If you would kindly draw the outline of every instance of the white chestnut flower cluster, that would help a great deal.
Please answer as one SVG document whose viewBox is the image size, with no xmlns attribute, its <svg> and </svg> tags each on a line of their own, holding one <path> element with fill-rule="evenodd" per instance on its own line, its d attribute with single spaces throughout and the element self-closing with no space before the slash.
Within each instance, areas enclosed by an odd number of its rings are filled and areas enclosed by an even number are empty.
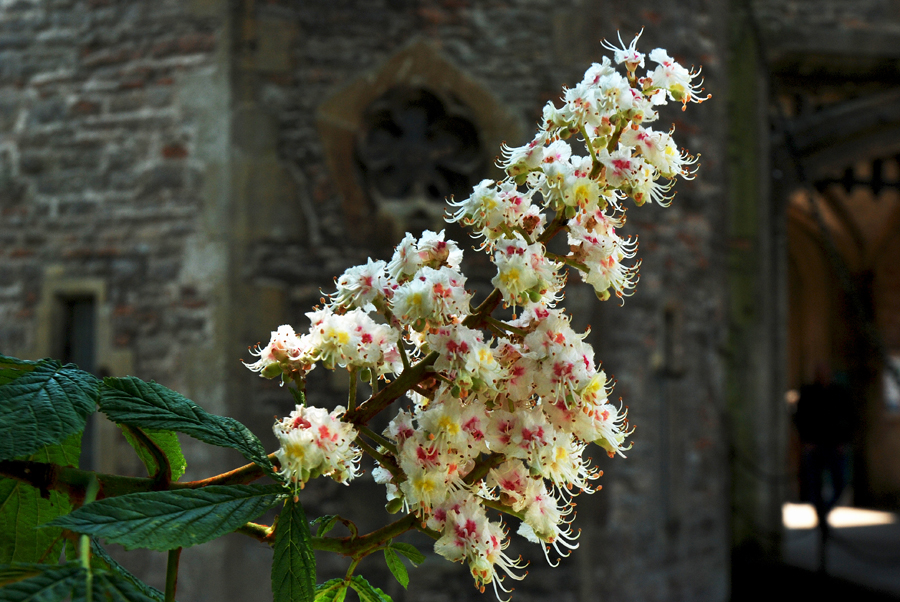
<svg viewBox="0 0 900 602">
<path fill-rule="evenodd" d="M 635 71 L 645 63 L 645 55 L 635 50 L 639 35 L 626 47 L 605 46 L 614 51 L 615 62 L 626 65 L 626 73 L 620 73 L 606 57 L 588 69 L 581 83 L 565 91 L 561 108 L 549 101 L 543 112 L 543 121 L 534 140 L 521 147 L 504 147 L 500 165 L 509 177 L 502 182 L 482 181 L 467 199 L 452 202 L 452 220 L 472 227 L 485 246 L 497 252 L 498 275 L 493 282 L 503 293 L 506 303 L 521 306 L 525 298 L 552 303 L 565 281 L 554 276 L 563 263 L 576 268 L 584 281 L 592 285 L 601 300 L 629 295 L 637 282 L 638 266 L 622 263 L 634 257 L 636 241 L 621 238 L 615 231 L 625 222 L 623 200 L 629 196 L 639 206 L 651 200 L 666 207 L 672 200 L 671 188 L 676 177 L 692 179 L 697 158 L 677 149 L 671 132 L 655 131 L 646 125 L 658 119 L 657 107 L 672 100 L 684 103 L 705 101 L 694 81 L 699 72 L 689 72 L 659 48 L 648 55 L 658 66 L 641 78 Z M 567 256 L 538 259 L 534 247 L 554 235 L 563 218 L 571 251 Z M 583 154 L 573 154 L 572 139 L 584 142 Z M 554 223 L 547 224 L 544 211 L 555 213 Z"/>
<path fill-rule="evenodd" d="M 523 147 L 503 149 L 504 181 L 481 181 L 466 200 L 452 201 L 448 220 L 470 227 L 497 269 L 493 292 L 474 307 L 461 270 L 462 250 L 442 232 L 404 236 L 389 262 L 373 261 L 345 270 L 325 305 L 309 313 L 309 331 L 298 336 L 290 326 L 281 326 L 247 367 L 270 379 L 277 376 L 305 392 L 305 376 L 316 364 L 350 371 L 351 391 L 348 406 L 331 412 L 303 404 L 275 425 L 281 476 L 298 486 L 321 474 L 345 483 L 358 474 L 358 461 L 363 450 L 376 460 L 375 479 L 386 486 L 389 510 L 415 513 L 419 527 L 435 536 L 435 551 L 450 560 L 467 562 L 479 589 L 491 584 L 499 597 L 505 576 L 521 580 L 522 561 L 506 557 L 507 531 L 502 522 L 489 518 L 489 511 L 509 514 L 520 521 L 518 534 L 561 556 L 576 548 L 572 497 L 597 490 L 593 483 L 601 474 L 586 455 L 592 442 L 612 457 L 627 451 L 626 439 L 632 432 L 622 406 L 609 403 L 611 381 L 597 367 L 585 333 L 575 332 L 565 311 L 557 306 L 571 268 L 603 298 L 629 296 L 638 279 L 637 242 L 616 232 L 625 224 L 625 199 L 669 205 L 674 177 L 693 178 L 696 158 L 677 150 L 671 134 L 644 126 L 659 118 L 655 108 L 667 102 L 702 102 L 695 76 L 658 48 L 648 56 L 658 66 L 639 78 L 646 57 L 636 50 L 637 37 L 629 46 L 609 47 L 625 72 L 619 73 L 608 58 L 588 69 L 582 82 L 565 91 L 562 108 L 548 103 L 538 135 Z M 404 395 L 413 403 L 397 414 L 382 434 L 367 428 L 370 418 Z M 547 244 L 564 231 L 569 249 L 565 256 L 548 252 Z M 492 313 L 501 303 L 516 309 L 511 321 L 495 318 Z M 370 397 L 356 408 L 357 382 L 372 388 Z M 583 142 L 583 155 L 574 154 L 572 142 Z"/>
<path fill-rule="evenodd" d="M 310 479 L 319 476 L 329 476 L 338 482 L 345 483 L 359 474 L 358 462 L 362 453 L 352 443 L 356 435 L 353 426 L 339 420 L 345 409 L 339 405 L 332 413 L 320 408 L 298 405 L 288 416 L 276 423 L 273 430 L 281 446 L 276 455 L 281 468 L 279 472 L 295 489 L 300 488 Z"/>
</svg>

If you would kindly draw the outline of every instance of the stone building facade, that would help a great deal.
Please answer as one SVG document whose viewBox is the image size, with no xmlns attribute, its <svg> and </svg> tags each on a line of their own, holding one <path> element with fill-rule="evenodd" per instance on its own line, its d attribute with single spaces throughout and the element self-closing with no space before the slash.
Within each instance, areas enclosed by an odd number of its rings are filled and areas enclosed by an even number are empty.
<svg viewBox="0 0 900 602">
<path fill-rule="evenodd" d="M 472 131 L 460 144 L 472 146 L 463 175 L 489 177 L 500 140 L 518 144 L 528 139 L 543 106 L 604 53 L 599 41 L 644 30 L 641 48 L 663 47 L 685 65 L 702 65 L 710 103 L 669 112 L 680 143 L 703 157 L 698 179 L 680 183 L 673 207 L 631 210 L 627 233 L 640 236 L 641 283 L 624 305 L 597 302 L 592 292 L 574 284 L 564 302 L 580 330 L 592 326 L 590 341 L 638 427 L 628 459 L 600 459 L 603 491 L 579 499 L 580 550 L 551 570 L 533 545 L 521 550 L 532 562 L 529 578 L 515 591 L 515 599 L 727 600 L 732 548 L 757 556 L 776 555 L 784 488 L 756 478 L 745 461 L 770 474 L 785 471 L 789 421 L 781 400 L 787 384 L 787 230 L 782 186 L 771 178 L 767 82 L 745 2 L 646 2 L 401 0 L 309 2 L 226 0 L 10 0 L 0 7 L 0 353 L 78 358 L 68 333 L 80 306 L 94 317 L 87 361 L 99 372 L 158 380 L 215 412 L 236 416 L 273 448 L 272 417 L 291 410 L 289 394 L 240 367 L 248 348 L 284 322 L 303 327 L 306 313 L 346 267 L 387 255 L 398 231 L 437 225 L 434 188 L 382 188 L 367 177 L 364 145 L 378 106 L 439 107 L 448 132 Z M 819 42 L 838 37 L 837 53 L 893 58 L 898 22 L 890 1 L 754 2 L 764 41 L 790 80 L 791 56 L 828 52 Z M 185 600 L 269 600 L 269 549 L 235 535 L 185 552 L 178 596 Z M 372 559 L 359 569 L 398 600 L 480 600 L 465 569 L 431 556 L 405 591 Z M 349 489 L 323 482 L 305 491 L 308 515 L 339 513 L 370 529 L 383 520 L 380 487 L 364 482 Z M 136 470 L 113 430 L 97 424 L 93 465 L 102 470 Z M 185 439 L 190 478 L 238 465 L 241 459 Z M 326 405 L 342 398 L 346 384 L 315 370 L 310 386 Z M 148 554 L 123 560 L 161 586 L 165 561 Z M 338 560 L 320 558 L 320 580 L 343 571 Z M 478 291 L 491 276 L 477 260 L 472 266 Z M 874 36 L 880 44 L 854 46 L 853 41 Z"/>
</svg>

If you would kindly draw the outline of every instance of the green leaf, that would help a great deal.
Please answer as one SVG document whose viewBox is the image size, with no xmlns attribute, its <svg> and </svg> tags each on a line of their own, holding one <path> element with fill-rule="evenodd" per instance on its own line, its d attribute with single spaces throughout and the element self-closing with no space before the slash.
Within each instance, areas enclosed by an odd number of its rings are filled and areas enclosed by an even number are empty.
<svg viewBox="0 0 900 602">
<path fill-rule="evenodd" d="M 384 549 L 385 560 L 390 571 L 401 585 L 406 589 L 409 583 L 409 576 L 407 570 L 399 556 L 389 547 Z"/>
<path fill-rule="evenodd" d="M 171 472 L 171 480 L 176 481 L 183 475 L 186 469 L 186 460 L 183 454 L 175 432 L 168 430 L 144 429 L 134 426 L 118 424 L 126 440 L 131 446 L 147 469 L 149 475 L 154 476 L 159 469 L 156 459 L 143 443 L 134 434 L 130 429 L 139 429 L 143 434 L 157 445 L 167 458 Z"/>
<path fill-rule="evenodd" d="M 18 563 L 10 565 L 0 565 L 0 587 L 32 577 L 44 571 L 48 567 L 46 565 L 31 563 Z"/>
<path fill-rule="evenodd" d="M 169 430 L 184 433 L 209 444 L 235 449 L 251 461 L 271 470 L 271 465 L 261 441 L 236 419 L 210 414 L 182 395 L 155 382 L 148 383 L 134 377 L 115 378 L 106 377 L 100 391 L 100 410 L 115 422 L 146 429 Z"/>
<path fill-rule="evenodd" d="M 29 485 L 12 479 L 0 478 L 0 563 L 25 562 L 39 562 L 42 558 L 46 563 L 57 564 L 64 541 L 58 528 L 34 529 L 36 527 L 71 511 L 71 505 L 67 495 L 51 490 L 47 499 L 43 498 L 39 490 Z M 77 466 L 81 445 L 81 433 L 75 433 L 57 445 L 48 446 L 31 455 L 20 459 L 52 463 L 63 466 Z"/>
<path fill-rule="evenodd" d="M 165 491 L 134 493 L 100 500 L 84 506 L 67 515 L 56 519 L 50 524 L 77 532 L 105 538 L 109 542 L 121 544 L 127 549 L 143 548 L 161 551 L 200 544 L 233 531 L 245 523 L 257 517 L 274 505 L 284 490 L 280 485 L 231 485 L 227 486 L 211 486 L 199 489 L 180 489 Z"/>
<path fill-rule="evenodd" d="M 392 549 L 408 558 L 415 566 L 424 562 L 426 558 L 419 550 L 410 544 L 401 542 L 393 542 L 388 546 Z"/>
<path fill-rule="evenodd" d="M 274 602 L 310 602 L 314 601 L 315 575 L 315 560 L 308 523 L 301 504 L 289 497 L 279 516 L 275 532 L 274 554 L 271 577 Z"/>
<path fill-rule="evenodd" d="M 0 386 L 0 460 L 6 460 L 31 454 L 46 446 L 58 443 L 69 435 L 83 430 L 88 416 L 95 410 L 98 397 L 98 380 L 92 375 L 78 369 L 72 363 L 62 367 L 58 362 L 48 360 L 35 365 L 33 370 Z"/>
<path fill-rule="evenodd" d="M 304 393 L 295 387 L 287 386 L 288 389 L 294 399 L 296 405 L 306 405 L 305 397 Z"/>
<path fill-rule="evenodd" d="M 137 588 L 148 598 L 156 602 L 164 602 L 165 598 L 164 593 L 144 583 L 113 559 L 99 543 L 96 539 L 92 539 L 91 544 L 92 558 L 92 562 L 99 560 L 110 572 L 115 573 L 128 581 Z"/>
<path fill-rule="evenodd" d="M 359 596 L 360 602 L 392 602 L 391 598 L 384 592 L 380 589 L 371 585 L 361 575 L 354 575 L 351 580 L 350 586 L 356 591 Z"/>
<path fill-rule="evenodd" d="M 343 602 L 349 584 L 344 578 L 335 578 L 316 586 L 314 602 Z"/>
<path fill-rule="evenodd" d="M 316 518 L 313 522 L 313 524 L 319 523 L 316 536 L 318 537 L 322 537 L 334 528 L 339 518 L 337 515 L 327 515 Z"/>
<path fill-rule="evenodd" d="M 93 571 L 92 580 L 92 600 L 99 602 L 157 602 L 154 598 L 148 596 L 128 580 L 116 573 L 111 573 L 103 571 Z M 86 579 L 76 581 L 72 599 L 73 602 L 81 602 L 86 600 Z"/>
<path fill-rule="evenodd" d="M 73 587 L 77 585 L 79 581 L 83 582 L 85 577 L 84 571 L 78 563 L 69 563 L 65 565 L 35 565 L 42 568 L 34 576 L 7 584 L 0 591 L 0 599 L 4 602 L 55 602 L 67 599 Z M 4 572 L 12 567 L 0 567 L 0 572 Z"/>
<path fill-rule="evenodd" d="M 34 370 L 34 368 L 42 362 L 31 361 L 10 357 L 0 354 L 0 386 L 12 381 Z"/>
</svg>

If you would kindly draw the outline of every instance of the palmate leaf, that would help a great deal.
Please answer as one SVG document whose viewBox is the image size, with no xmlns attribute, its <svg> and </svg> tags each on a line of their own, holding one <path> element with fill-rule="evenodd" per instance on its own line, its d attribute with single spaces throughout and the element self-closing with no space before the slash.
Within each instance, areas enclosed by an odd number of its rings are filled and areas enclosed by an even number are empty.
<svg viewBox="0 0 900 602">
<path fill-rule="evenodd" d="M 313 524 L 318 524 L 316 536 L 318 537 L 322 537 L 333 529 L 340 518 L 336 515 L 326 515 L 317 518 L 313 522 Z"/>
<path fill-rule="evenodd" d="M 6 384 L 34 370 L 34 368 L 42 362 L 48 360 L 34 361 L 23 360 L 0 354 L 0 385 Z"/>
<path fill-rule="evenodd" d="M 32 563 L 17 563 L 10 565 L 0 565 L 0 588 L 8 584 L 24 580 L 37 575 L 45 570 L 48 565 Z"/>
<path fill-rule="evenodd" d="M 72 364 L 64 366 L 53 360 L 45 360 L 34 365 L 33 369 L 0 385 L 0 460 L 7 460 L 32 454 L 46 446 L 58 443 L 70 434 L 83 431 L 87 417 L 96 409 L 99 380 L 92 375 L 79 369 Z M 4 373 L 9 374 L 9 368 Z"/>
<path fill-rule="evenodd" d="M 91 544 L 91 548 L 92 556 L 91 561 L 93 566 L 99 562 L 108 569 L 110 573 L 116 573 L 122 578 L 128 581 L 135 587 L 140 590 L 145 597 L 156 602 L 164 602 L 165 598 L 164 593 L 144 583 L 113 559 L 97 541 L 96 539 L 92 539 Z"/>
<path fill-rule="evenodd" d="M 7 583 L 0 591 L 0 601 L 5 602 L 55 602 L 66 600 L 76 585 L 85 581 L 85 571 L 78 563 L 69 563 L 64 565 L 30 565 L 27 570 L 34 571 L 33 575 L 23 579 Z M 17 570 L 16 565 L 12 567 L 0 566 L 0 574 Z"/>
<path fill-rule="evenodd" d="M 315 597 L 315 558 L 312 546 L 310 530 L 301 503 L 289 498 L 280 514 L 276 528 L 273 563 L 271 576 L 274 602 L 312 602 Z"/>
<path fill-rule="evenodd" d="M 389 546 L 384 551 L 385 560 L 388 567 L 391 572 L 404 589 L 408 588 L 409 580 L 408 572 L 402 561 L 399 557 L 397 553 L 393 551 Z"/>
<path fill-rule="evenodd" d="M 56 564 L 63 544 L 60 528 L 35 529 L 40 525 L 69 512 L 72 508 L 68 496 L 52 490 L 46 500 L 39 490 L 29 485 L 12 479 L 0 478 L 0 563 L 23 562 L 39 562 L 42 558 L 47 562 Z M 63 466 L 77 466 L 81 445 L 81 433 L 75 433 L 57 445 L 48 446 L 23 459 L 52 463 Z"/>
<path fill-rule="evenodd" d="M 121 544 L 127 549 L 143 548 L 161 551 L 201 544 L 233 531 L 245 523 L 256 518 L 275 504 L 284 491 L 280 485 L 230 485 L 226 486 L 211 486 L 199 489 L 180 489 L 165 491 L 134 493 L 100 500 L 84 506 L 67 515 L 55 519 L 51 524 L 80 533 L 105 538 L 108 542 Z"/>
<path fill-rule="evenodd" d="M 426 558 L 420 551 L 411 544 L 400 542 L 393 542 L 388 546 L 392 549 L 408 558 L 415 566 L 424 562 Z"/>
<path fill-rule="evenodd" d="M 350 585 L 357 593 L 361 602 L 392 602 L 391 598 L 384 592 L 380 589 L 371 585 L 361 575 L 354 575 L 350 581 Z"/>
<path fill-rule="evenodd" d="M 349 585 L 348 581 L 342 578 L 335 578 L 316 586 L 314 602 L 343 602 Z"/>
<path fill-rule="evenodd" d="M 104 571 L 93 571 L 91 583 L 92 600 L 98 602 L 157 602 L 154 598 L 150 597 L 128 580 L 118 574 Z M 87 600 L 86 591 L 87 580 L 83 578 L 76 581 L 71 602 L 82 602 Z"/>
<path fill-rule="evenodd" d="M 168 430 L 144 429 L 134 426 L 118 424 L 126 440 L 135 451 L 139 458 L 146 468 L 150 476 L 155 475 L 160 468 L 154 456 L 132 431 L 136 429 L 143 433 L 148 438 L 166 455 L 171 472 L 171 480 L 176 481 L 183 475 L 186 469 L 186 460 L 175 432 Z"/>
<path fill-rule="evenodd" d="M 148 383 L 134 377 L 115 378 L 109 377 L 104 380 L 100 394 L 100 408 L 112 421 L 142 428 L 181 432 L 207 443 L 237 450 L 249 460 L 271 470 L 271 464 L 259 439 L 237 420 L 208 413 L 192 401 L 160 384 L 152 382 Z"/>
</svg>

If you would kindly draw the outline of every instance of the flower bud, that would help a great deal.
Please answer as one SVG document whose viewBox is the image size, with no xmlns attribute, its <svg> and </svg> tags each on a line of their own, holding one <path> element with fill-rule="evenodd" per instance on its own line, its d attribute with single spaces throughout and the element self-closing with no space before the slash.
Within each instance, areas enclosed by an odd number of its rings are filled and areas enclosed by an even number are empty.
<svg viewBox="0 0 900 602">
<path fill-rule="evenodd" d="M 403 498 L 394 498 L 387 503 L 385 507 L 386 511 L 390 514 L 395 514 L 401 510 L 403 506 Z"/>
<path fill-rule="evenodd" d="M 280 363 L 271 363 L 263 368 L 260 372 L 260 375 L 268 379 L 270 379 L 280 375 L 284 372 Z"/>
</svg>

